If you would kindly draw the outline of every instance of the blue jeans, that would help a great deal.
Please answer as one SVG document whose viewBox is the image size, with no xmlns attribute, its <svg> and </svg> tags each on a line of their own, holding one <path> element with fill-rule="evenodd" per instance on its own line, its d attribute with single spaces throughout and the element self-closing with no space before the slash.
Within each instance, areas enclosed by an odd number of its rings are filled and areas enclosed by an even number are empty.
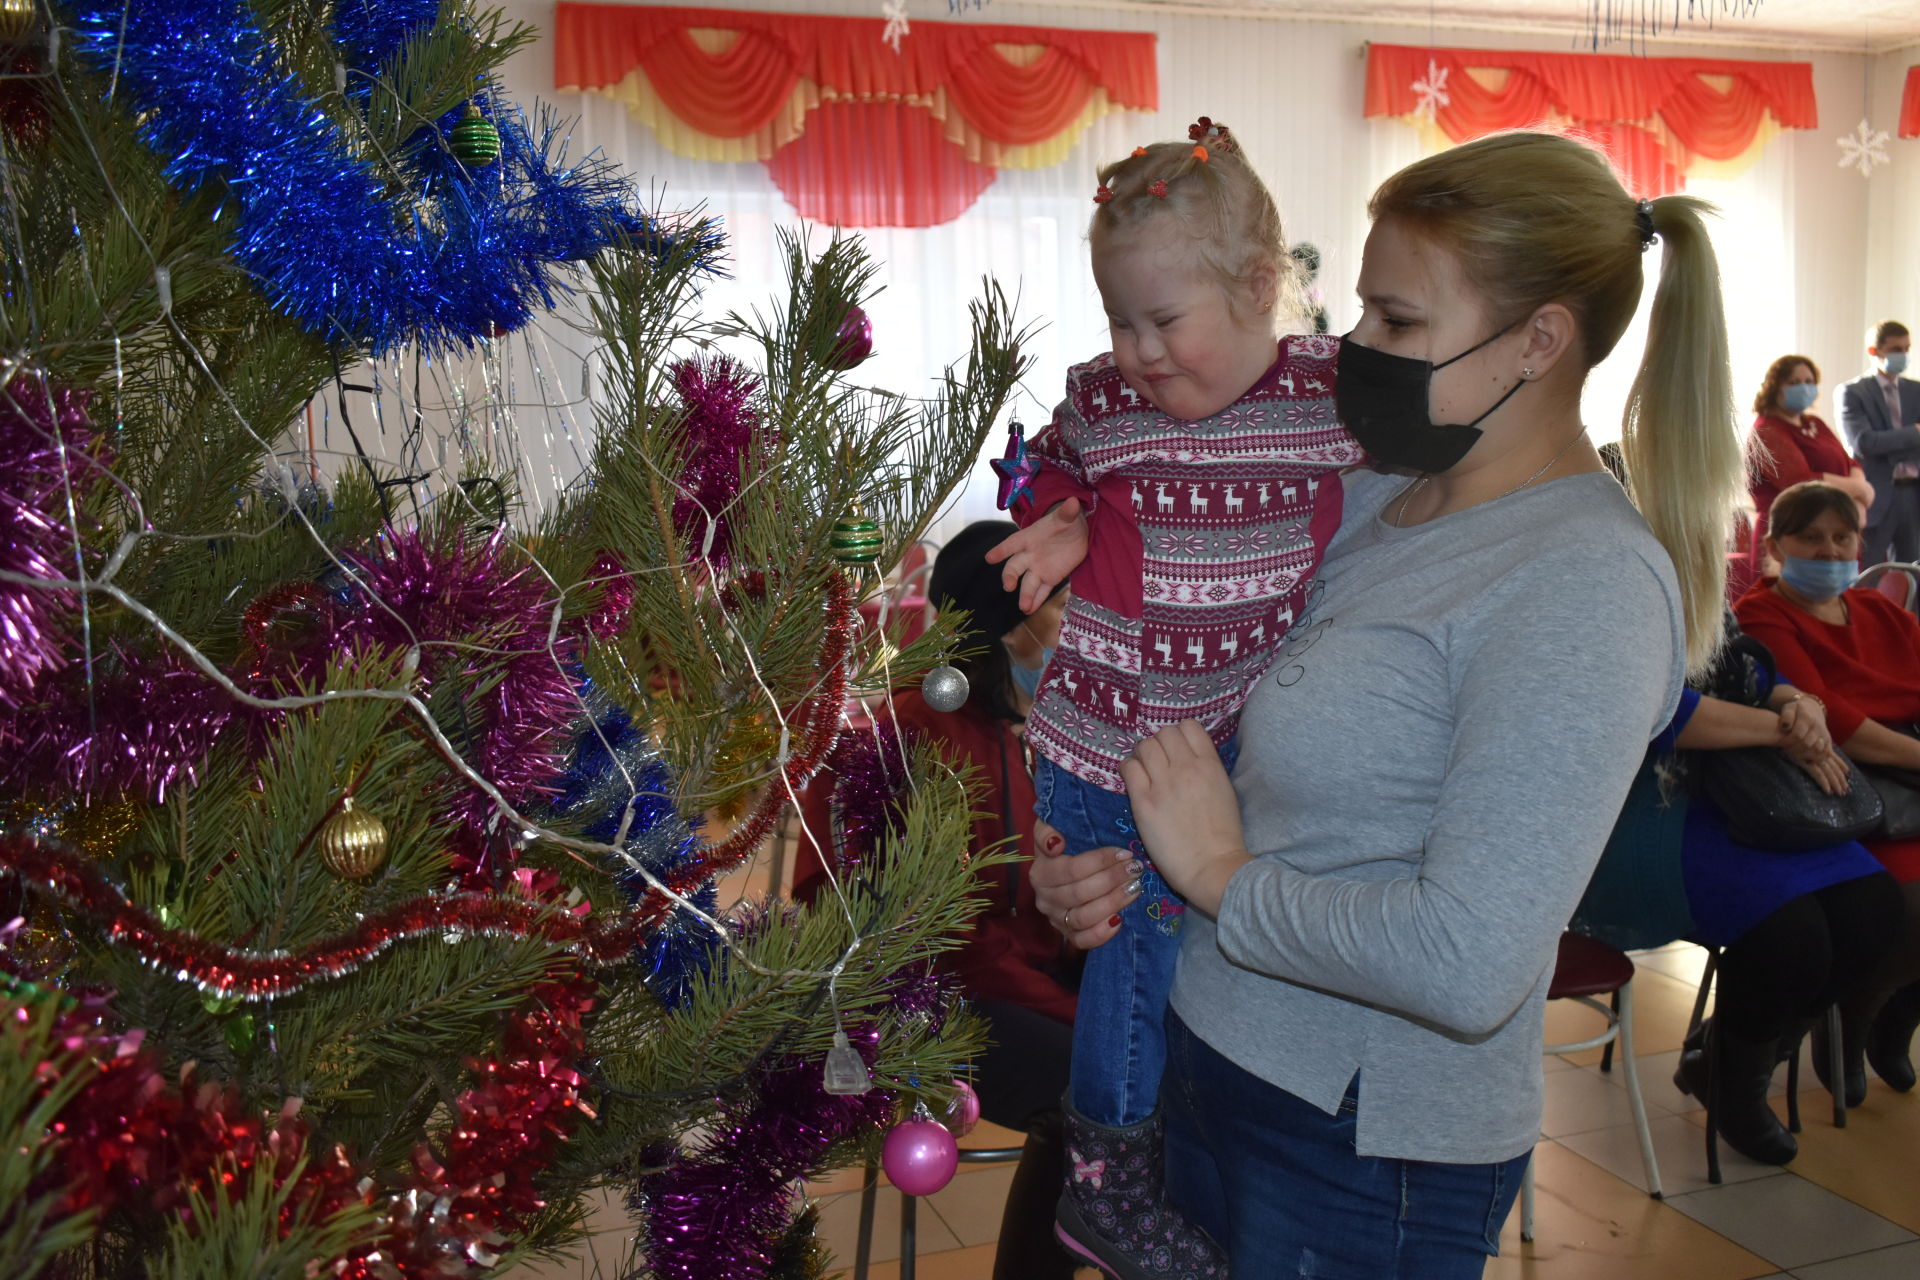
<svg viewBox="0 0 1920 1280">
<path fill-rule="evenodd" d="M 1327 1280 L 1472 1280 L 1482 1275 L 1486 1258 L 1497 1254 L 1500 1231 L 1516 1197 L 1530 1153 L 1495 1164 L 1445 1164 L 1356 1154 L 1358 1076 L 1333 1116 L 1242 1069 L 1206 1044 L 1169 1010 L 1167 1027 L 1166 1174 L 1169 1200 L 1227 1250 L 1235 1274 Z"/>
<path fill-rule="evenodd" d="M 1154 869 L 1135 828 L 1127 798 L 1084 781 L 1042 757 L 1036 766 L 1036 813 L 1062 834 L 1066 854 L 1074 855 L 1105 847 L 1128 848 L 1146 867 L 1140 896 L 1124 910 L 1119 935 L 1086 955 L 1075 1022 L 1069 1094 L 1074 1108 L 1089 1120 L 1113 1127 L 1134 1125 L 1148 1118 L 1157 1106 L 1165 1058 L 1164 1017 L 1175 970 L 1185 905 Z M 1221 747 L 1222 763 L 1231 771 L 1237 756 L 1237 739 Z"/>
</svg>

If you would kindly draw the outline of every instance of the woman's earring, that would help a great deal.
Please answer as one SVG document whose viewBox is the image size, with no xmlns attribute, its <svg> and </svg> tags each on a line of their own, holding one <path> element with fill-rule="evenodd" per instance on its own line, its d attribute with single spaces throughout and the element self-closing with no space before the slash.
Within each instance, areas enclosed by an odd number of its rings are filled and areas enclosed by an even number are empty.
<svg viewBox="0 0 1920 1280">
<path fill-rule="evenodd" d="M 1524 380 L 1531 380 L 1535 375 L 1534 370 L 1530 367 L 1523 367 L 1521 373 Z"/>
</svg>

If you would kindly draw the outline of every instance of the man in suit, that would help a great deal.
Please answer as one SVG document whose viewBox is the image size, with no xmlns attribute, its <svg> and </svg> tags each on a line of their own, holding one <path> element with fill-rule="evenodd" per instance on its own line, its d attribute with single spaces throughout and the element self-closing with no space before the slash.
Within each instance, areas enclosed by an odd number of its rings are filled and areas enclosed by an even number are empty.
<svg viewBox="0 0 1920 1280">
<path fill-rule="evenodd" d="M 1920 559 L 1920 382 L 1901 376 L 1907 367 L 1911 342 L 1909 330 L 1898 321 L 1886 320 L 1871 330 L 1869 352 L 1875 370 L 1844 385 L 1839 400 L 1839 428 L 1855 458 L 1860 462 L 1876 496 L 1867 514 L 1862 555 L 1862 568 L 1889 560 L 1912 563 Z"/>
</svg>

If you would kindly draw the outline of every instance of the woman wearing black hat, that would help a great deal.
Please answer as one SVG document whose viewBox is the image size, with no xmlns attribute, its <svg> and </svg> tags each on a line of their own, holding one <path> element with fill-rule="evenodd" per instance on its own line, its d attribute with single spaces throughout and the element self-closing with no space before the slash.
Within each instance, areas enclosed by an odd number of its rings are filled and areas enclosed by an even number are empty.
<svg viewBox="0 0 1920 1280">
<path fill-rule="evenodd" d="M 1017 595 L 1002 588 L 1000 566 L 985 563 L 986 552 L 1017 530 L 1010 521 L 983 521 L 965 527 L 936 556 L 927 592 L 938 610 L 965 610 L 970 619 L 952 661 L 969 679 L 969 700 L 954 712 L 936 712 L 915 688 L 895 692 L 891 700 L 894 722 L 906 733 L 941 743 L 951 758 L 974 766 L 984 786 L 971 844 L 978 851 L 1012 840 L 1018 860 L 981 870 L 977 895 L 984 903 L 961 946 L 944 961 L 958 977 L 973 1010 L 987 1023 L 989 1046 L 973 1066 L 982 1115 L 993 1123 L 1029 1134 L 1008 1193 L 993 1273 L 995 1280 L 1070 1280 L 1076 1267 L 1054 1238 L 1055 1209 L 1066 1166 L 1058 1105 L 1067 1085 L 1079 957 L 1035 907 L 1028 871 L 1033 856 L 1034 790 L 1023 735 L 1025 716 L 1060 627 L 1067 596 L 1058 592 L 1030 616 L 1020 612 Z M 821 878 L 817 864 L 798 867 L 795 896 L 805 900 Z"/>
</svg>

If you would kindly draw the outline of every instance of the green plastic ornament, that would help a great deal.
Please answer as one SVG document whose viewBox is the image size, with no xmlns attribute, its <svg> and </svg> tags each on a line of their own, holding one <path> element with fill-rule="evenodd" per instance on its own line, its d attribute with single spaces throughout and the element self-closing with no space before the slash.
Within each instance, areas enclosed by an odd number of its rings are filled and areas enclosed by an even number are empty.
<svg viewBox="0 0 1920 1280">
<path fill-rule="evenodd" d="M 501 148 L 500 136 L 496 127 L 470 104 L 467 115 L 454 126 L 449 139 L 450 151 L 467 168 L 483 168 L 497 161 Z"/>
<path fill-rule="evenodd" d="M 884 540 L 877 523 L 864 517 L 850 516 L 836 520 L 830 540 L 830 547 L 836 561 L 844 565 L 862 565 L 875 563 L 883 547 Z"/>
</svg>

